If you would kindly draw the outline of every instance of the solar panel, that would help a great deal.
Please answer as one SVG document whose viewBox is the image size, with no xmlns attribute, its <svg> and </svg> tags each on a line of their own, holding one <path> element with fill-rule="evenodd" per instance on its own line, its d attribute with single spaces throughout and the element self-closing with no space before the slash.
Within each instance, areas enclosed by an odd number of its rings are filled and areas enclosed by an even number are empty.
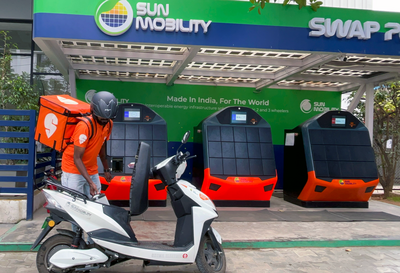
<svg viewBox="0 0 400 273">
<path fill-rule="evenodd" d="M 316 175 L 316 177 L 324 180 L 341 179 L 362 179 L 366 181 L 374 180 L 378 177 L 374 153 L 370 143 L 368 131 L 352 131 L 344 129 L 342 130 L 323 130 L 313 129 L 309 131 L 313 159 Z"/>
<path fill-rule="evenodd" d="M 276 177 L 275 166 L 274 153 L 270 128 L 260 128 L 241 126 L 208 126 L 207 131 L 210 173 L 211 175 L 260 177 Z"/>
</svg>

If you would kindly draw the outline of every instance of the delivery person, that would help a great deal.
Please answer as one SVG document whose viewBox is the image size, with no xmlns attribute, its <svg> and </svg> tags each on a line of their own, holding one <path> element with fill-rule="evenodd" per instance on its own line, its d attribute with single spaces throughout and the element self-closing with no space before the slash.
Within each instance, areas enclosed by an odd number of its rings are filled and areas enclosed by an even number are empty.
<svg viewBox="0 0 400 273">
<path fill-rule="evenodd" d="M 101 189 L 100 179 L 98 173 L 97 156 L 99 156 L 103 165 L 105 177 L 106 181 L 111 182 L 111 175 L 106 156 L 105 142 L 109 139 L 113 123 L 111 119 L 115 118 L 117 111 L 117 101 L 113 94 L 105 91 L 102 91 L 95 94 L 91 101 L 91 115 L 82 119 L 76 126 L 71 139 L 72 144 L 67 146 L 62 157 L 62 174 L 61 181 L 62 185 L 80 192 L 88 196 L 89 198 L 99 193 Z"/>
</svg>

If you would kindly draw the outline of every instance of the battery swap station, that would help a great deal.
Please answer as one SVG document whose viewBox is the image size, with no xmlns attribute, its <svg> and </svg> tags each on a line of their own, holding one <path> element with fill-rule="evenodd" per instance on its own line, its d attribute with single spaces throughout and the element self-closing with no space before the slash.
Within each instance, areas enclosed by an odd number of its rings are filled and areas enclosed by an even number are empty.
<svg viewBox="0 0 400 273">
<path fill-rule="evenodd" d="M 193 169 L 194 175 L 193 183 L 213 200 L 217 206 L 255 206 L 270 207 L 270 199 L 277 181 L 277 177 L 270 125 L 253 110 L 246 107 L 228 107 L 213 114 L 201 122 L 195 129 L 195 154 L 200 155 L 195 161 Z"/>
<path fill-rule="evenodd" d="M 368 130 L 357 118 L 347 111 L 328 111 L 305 122 L 292 130 L 285 130 L 284 165 L 284 200 L 306 207 L 358 207 L 367 208 L 369 199 L 379 182 L 377 168 Z"/>
<path fill-rule="evenodd" d="M 112 168 L 113 179 L 109 185 L 102 176 L 101 181 L 102 193 L 105 193 L 110 203 L 115 205 L 124 206 L 129 205 L 129 198 L 132 173 L 132 169 L 129 169 L 128 164 L 135 161 L 135 156 L 138 146 L 141 141 L 145 142 L 151 146 L 151 166 L 155 165 L 167 158 L 167 126 L 165 120 L 151 109 L 144 105 L 135 103 L 127 103 L 125 104 L 119 104 L 117 116 L 114 120 L 114 124 L 110 139 L 107 143 L 107 154 L 110 159 L 110 165 Z M 166 206 L 167 193 L 164 186 L 160 180 L 154 179 L 149 179 L 149 205 L 154 206 Z M 104 169 L 99 158 L 98 159 L 99 173 L 103 173 Z"/>
</svg>

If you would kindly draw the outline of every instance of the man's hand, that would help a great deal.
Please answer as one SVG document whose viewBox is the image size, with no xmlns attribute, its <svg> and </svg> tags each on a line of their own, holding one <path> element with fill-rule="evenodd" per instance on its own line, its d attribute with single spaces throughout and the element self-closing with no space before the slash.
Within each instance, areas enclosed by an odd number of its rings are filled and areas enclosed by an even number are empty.
<svg viewBox="0 0 400 273">
<path fill-rule="evenodd" d="M 84 147 L 80 147 L 75 145 L 74 148 L 74 162 L 78 170 L 81 174 L 86 180 L 89 185 L 90 189 L 90 194 L 93 196 L 97 194 L 98 192 L 97 186 L 95 184 L 91 179 L 84 164 L 83 163 L 82 159 L 85 151 L 85 148 Z"/>
<path fill-rule="evenodd" d="M 111 182 L 112 178 L 111 173 L 110 172 L 106 172 L 104 173 L 106 181 L 109 183 Z"/>
<path fill-rule="evenodd" d="M 90 188 L 90 194 L 93 196 L 97 194 L 98 194 L 99 191 L 98 191 L 97 187 L 94 182 L 90 181 L 89 183 L 88 181 Z"/>
</svg>

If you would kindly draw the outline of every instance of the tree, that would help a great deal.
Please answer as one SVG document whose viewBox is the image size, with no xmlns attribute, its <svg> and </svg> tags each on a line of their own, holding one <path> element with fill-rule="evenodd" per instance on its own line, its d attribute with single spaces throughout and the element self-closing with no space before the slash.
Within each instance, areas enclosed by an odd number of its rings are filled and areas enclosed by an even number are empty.
<svg viewBox="0 0 400 273">
<path fill-rule="evenodd" d="M 38 64 L 34 72 L 39 73 L 33 75 L 35 85 L 33 87 L 35 91 L 40 95 L 51 95 L 66 94 L 70 94 L 69 86 L 68 82 L 64 80 L 59 71 L 46 55 L 42 54 L 37 54 L 37 62 Z"/>
<path fill-rule="evenodd" d="M 248 0 L 254 5 L 248 9 L 250 10 L 248 11 L 252 11 L 252 10 L 257 8 L 258 9 L 258 13 L 261 14 L 261 9 L 264 9 L 266 3 L 270 3 L 272 0 Z M 285 6 L 290 3 L 294 2 L 294 3 L 298 4 L 299 8 L 300 9 L 306 6 L 307 6 L 307 0 L 284 0 L 283 5 L 284 6 Z M 313 9 L 311 10 L 317 11 L 319 8 L 323 3 L 322 1 L 314 0 L 308 0 L 311 8 Z M 278 0 L 273 0 L 275 2 Z"/>
<path fill-rule="evenodd" d="M 17 48 L 16 45 L 11 44 L 10 41 L 13 38 L 5 31 L 0 31 L 0 49 L 1 47 L 0 56 L 0 109 L 38 109 L 38 97 L 29 83 L 29 76 L 26 72 L 21 75 L 13 72 L 11 65 L 12 57 L 11 50 Z"/>
<path fill-rule="evenodd" d="M 11 65 L 12 59 L 11 50 L 17 48 L 16 45 L 11 44 L 12 37 L 5 31 L 0 31 L 0 109 L 25 109 L 23 110 L 33 109 L 38 110 L 38 95 L 29 84 L 29 76 L 26 72 L 21 75 L 14 73 Z M 24 127 L 18 127 L 4 126 L 0 128 L 4 132 L 22 132 L 28 129 Z M 11 143 L 23 143 L 27 141 L 25 138 L 2 138 L 1 141 Z M 1 120 L 23 120 L 27 118 L 24 116 L 1 116 Z M 5 149 L 5 152 L 13 154 L 18 153 L 27 153 L 27 151 L 23 149 Z M 15 164 L 14 160 L 7 160 L 7 164 Z"/>
<path fill-rule="evenodd" d="M 374 108 L 374 130 L 373 134 L 375 149 L 377 160 L 381 164 L 379 174 L 380 182 L 384 190 L 384 198 L 387 198 L 392 191 L 395 180 L 396 169 L 397 169 L 400 152 L 400 82 L 394 82 L 383 84 L 375 91 Z M 391 148 L 387 149 L 387 142 L 391 142 Z"/>
<path fill-rule="evenodd" d="M 395 180 L 396 171 L 400 154 L 400 81 L 395 82 L 390 82 L 382 84 L 375 90 L 374 103 L 374 124 L 373 139 L 376 161 L 378 165 L 378 171 L 379 179 L 384 191 L 384 198 L 387 198 L 392 191 Z M 364 120 L 365 114 L 365 105 L 362 100 L 355 110 L 354 114 L 362 120 Z M 387 148 L 388 141 L 391 144 L 391 148 Z"/>
</svg>

